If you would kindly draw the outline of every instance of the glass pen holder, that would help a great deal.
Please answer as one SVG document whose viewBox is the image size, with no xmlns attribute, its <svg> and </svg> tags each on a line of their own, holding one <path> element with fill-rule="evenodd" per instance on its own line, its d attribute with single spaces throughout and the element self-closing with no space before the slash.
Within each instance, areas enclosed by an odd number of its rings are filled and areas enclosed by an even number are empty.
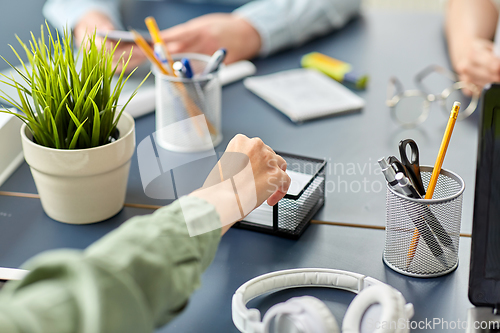
<svg viewBox="0 0 500 333">
<path fill-rule="evenodd" d="M 196 152 L 212 149 L 222 141 L 221 126 L 221 86 L 217 71 L 206 75 L 201 75 L 211 56 L 191 53 L 173 55 L 173 60 L 177 61 L 183 58 L 188 58 L 193 72 L 193 78 L 185 78 L 161 74 L 157 68 L 152 68 L 155 76 L 156 102 L 155 120 L 156 124 L 156 139 L 158 144 L 165 149 L 176 152 Z"/>
<path fill-rule="evenodd" d="M 463 179 L 451 171 L 441 170 L 432 199 L 413 199 L 396 191 L 388 185 L 387 190 L 386 213 L 386 233 L 383 260 L 386 265 L 395 271 L 402 274 L 415 277 L 436 277 L 450 273 L 458 267 L 458 251 L 459 247 L 463 192 L 465 187 Z M 427 188 L 433 168 L 428 166 L 421 166 L 420 168 L 423 185 Z"/>
</svg>

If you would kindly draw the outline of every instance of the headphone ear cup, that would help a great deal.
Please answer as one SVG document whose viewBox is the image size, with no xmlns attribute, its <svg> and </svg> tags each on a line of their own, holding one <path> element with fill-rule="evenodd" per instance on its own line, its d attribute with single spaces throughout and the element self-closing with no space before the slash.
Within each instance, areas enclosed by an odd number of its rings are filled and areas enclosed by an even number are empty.
<svg viewBox="0 0 500 333">
<path fill-rule="evenodd" d="M 363 317 L 367 310 L 373 305 L 380 304 L 382 308 L 382 312 L 378 322 L 381 324 L 386 323 L 388 328 L 382 332 L 388 332 L 399 333 L 408 332 L 406 321 L 408 318 L 405 306 L 406 302 L 402 294 L 392 287 L 385 285 L 373 285 L 361 291 L 354 299 L 351 303 L 344 317 L 342 327 L 342 332 L 347 333 L 352 333 L 359 332 Z M 400 324 L 399 319 L 404 319 L 404 329 Z M 383 331 L 379 329 L 374 332 L 380 332 Z"/>
<path fill-rule="evenodd" d="M 307 312 L 315 314 L 319 317 L 325 328 L 325 333 L 340 333 L 340 330 L 337 321 L 328 308 L 322 301 L 314 297 L 310 296 L 303 296 L 295 298 L 302 303 L 307 308 Z"/>
<path fill-rule="evenodd" d="M 294 297 L 283 303 L 276 304 L 267 311 L 262 321 L 264 325 L 264 333 L 269 332 L 272 319 L 275 319 L 276 332 L 287 333 L 290 329 L 285 327 L 284 322 L 286 317 L 291 322 L 300 326 L 301 332 L 310 333 L 340 333 L 337 322 L 325 304 L 318 299 L 311 296 L 304 296 L 300 297 Z"/>
</svg>

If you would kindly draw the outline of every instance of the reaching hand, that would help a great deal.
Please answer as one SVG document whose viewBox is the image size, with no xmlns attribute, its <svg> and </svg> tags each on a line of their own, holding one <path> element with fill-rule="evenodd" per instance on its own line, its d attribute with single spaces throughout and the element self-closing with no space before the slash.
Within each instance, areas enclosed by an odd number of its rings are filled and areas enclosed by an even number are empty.
<svg viewBox="0 0 500 333">
<path fill-rule="evenodd" d="M 265 201 L 270 205 L 274 205 L 285 196 L 291 181 L 286 172 L 286 161 L 268 146 L 263 143 L 261 139 L 257 138 L 250 139 L 244 135 L 238 134 L 230 141 L 224 154 L 207 179 L 202 189 L 195 191 L 189 195 L 201 198 L 214 205 L 220 217 L 223 234 L 234 223 L 241 219 Z"/>
<path fill-rule="evenodd" d="M 111 50 L 118 44 L 115 51 L 113 61 L 114 61 L 113 66 L 118 64 L 117 73 L 120 73 L 122 69 L 122 62 L 118 62 L 122 56 L 126 62 L 132 49 L 132 56 L 127 68 L 128 73 L 145 61 L 146 58 L 142 51 L 134 43 L 126 42 L 119 42 L 121 43 L 107 40 L 104 44 L 104 37 L 96 36 L 96 44 L 99 48 L 103 46 Z M 91 11 L 84 15 L 74 29 L 74 36 L 77 46 L 81 46 L 85 41 L 88 35 L 91 35 L 95 30 L 104 32 L 116 29 L 110 19 L 104 14 L 98 11 Z"/>
<path fill-rule="evenodd" d="M 456 61 L 455 68 L 460 80 L 477 86 L 480 90 L 487 84 L 493 82 L 500 82 L 500 59 L 494 54 L 492 41 L 483 39 L 476 39 L 471 44 L 467 51 L 464 52 L 461 58 Z M 465 92 L 471 94 L 470 90 Z"/>
<path fill-rule="evenodd" d="M 217 13 L 200 16 L 185 23 L 162 31 L 160 36 L 168 46 L 169 51 L 174 54 L 175 53 L 191 52 L 212 55 L 218 48 L 226 48 L 227 52 L 226 63 L 231 63 L 240 60 L 253 58 L 257 55 L 261 47 L 261 39 L 259 34 L 252 25 L 243 18 L 233 14 Z"/>
</svg>

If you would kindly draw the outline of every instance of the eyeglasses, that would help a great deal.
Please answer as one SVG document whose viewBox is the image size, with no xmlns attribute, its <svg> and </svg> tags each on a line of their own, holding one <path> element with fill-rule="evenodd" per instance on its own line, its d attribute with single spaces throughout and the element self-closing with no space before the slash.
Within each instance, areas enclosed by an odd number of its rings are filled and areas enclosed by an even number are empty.
<svg viewBox="0 0 500 333">
<path fill-rule="evenodd" d="M 478 88 L 474 85 L 459 81 L 456 74 L 440 66 L 432 65 L 425 68 L 415 76 L 415 80 L 418 90 L 404 90 L 403 86 L 399 80 L 395 77 L 390 77 L 388 86 L 386 103 L 391 109 L 391 115 L 397 122 L 406 127 L 412 127 L 421 123 L 428 117 L 430 103 L 434 101 L 438 101 L 447 115 L 448 115 L 455 101 L 461 102 L 462 107 L 457 120 L 463 120 L 472 114 L 477 108 L 480 92 Z M 431 94 L 427 88 L 423 83 L 424 79 L 433 73 L 437 73 L 449 79 L 453 82 L 451 86 L 445 89 L 439 94 Z M 467 88 L 472 92 L 472 97 L 466 96 L 462 91 Z"/>
</svg>

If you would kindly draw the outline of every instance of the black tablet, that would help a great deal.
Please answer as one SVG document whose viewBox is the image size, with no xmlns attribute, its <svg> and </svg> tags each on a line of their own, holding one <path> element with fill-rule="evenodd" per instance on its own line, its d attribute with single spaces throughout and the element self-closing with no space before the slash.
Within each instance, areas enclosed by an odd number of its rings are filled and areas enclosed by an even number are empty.
<svg viewBox="0 0 500 333">
<path fill-rule="evenodd" d="M 469 285 L 469 300 L 476 306 L 498 307 L 500 303 L 500 84 L 493 84 L 484 89 L 482 98 L 481 119 L 479 126 L 479 141 L 477 163 L 473 222 L 471 259 Z"/>
</svg>

